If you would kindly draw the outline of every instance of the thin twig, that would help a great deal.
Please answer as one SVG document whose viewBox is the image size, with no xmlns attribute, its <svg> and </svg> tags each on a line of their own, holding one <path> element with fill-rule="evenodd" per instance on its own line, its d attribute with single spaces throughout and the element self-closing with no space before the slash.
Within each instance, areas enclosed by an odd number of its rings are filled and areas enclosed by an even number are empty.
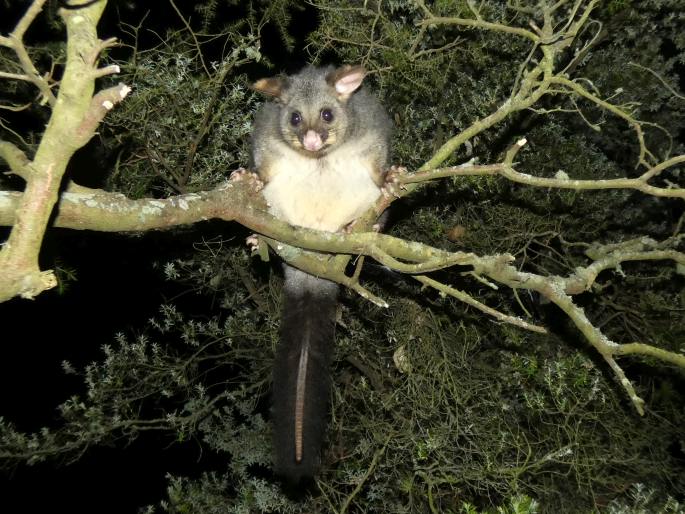
<svg viewBox="0 0 685 514">
<path fill-rule="evenodd" d="M 385 440 L 383 446 L 376 451 L 368 468 L 353 490 L 343 503 L 339 511 L 339 514 L 344 514 L 347 510 L 354 499 L 359 493 L 375 469 L 379 460 L 384 453 L 391 439 L 392 435 L 388 435 Z"/>
</svg>

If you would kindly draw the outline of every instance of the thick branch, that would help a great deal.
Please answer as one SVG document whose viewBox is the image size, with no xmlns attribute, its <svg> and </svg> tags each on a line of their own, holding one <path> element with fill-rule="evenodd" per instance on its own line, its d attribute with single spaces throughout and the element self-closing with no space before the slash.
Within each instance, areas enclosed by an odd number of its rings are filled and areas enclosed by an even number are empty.
<svg viewBox="0 0 685 514">
<path fill-rule="evenodd" d="M 38 257 L 45 229 L 57 199 L 59 189 L 65 169 L 74 152 L 92 137 L 94 126 L 90 132 L 78 129 L 93 115 L 91 107 L 95 79 L 97 75 L 95 67 L 97 53 L 104 45 L 98 40 L 95 28 L 106 2 L 99 2 L 77 11 L 61 11 L 67 30 L 67 59 L 59 94 L 59 101 L 55 102 L 53 112 L 35 156 L 31 162 L 15 168 L 26 181 L 26 186 L 14 213 L 15 217 L 10 235 L 0 252 L 0 267 L 3 271 L 3 281 L 0 301 L 19 295 L 28 299 L 55 285 L 56 281 L 50 272 L 41 272 L 38 265 Z M 44 3 L 36 0 L 30 7 L 13 34 L 0 42 L 11 45 L 20 58 L 23 47 L 19 40 Z M 2 155 L 8 155 L 6 144 Z M 102 101 L 98 108 L 105 108 Z"/>
<path fill-rule="evenodd" d="M 213 218 L 236 221 L 266 236 L 266 241 L 288 262 L 319 276 L 342 283 L 380 306 L 388 306 L 383 300 L 374 296 L 359 284 L 357 272 L 351 278 L 344 273 L 349 257 L 313 254 L 298 249 L 350 255 L 364 255 L 375 258 L 393 270 L 418 274 L 428 269 L 441 269 L 457 264 L 471 266 L 476 274 L 517 289 L 535 290 L 560 307 L 576 325 L 591 345 L 597 349 L 614 370 L 638 410 L 642 413 L 642 403 L 614 361 L 614 356 L 630 353 L 648 355 L 680 365 L 685 363 L 678 355 L 646 345 L 642 346 L 633 344 L 625 349 L 608 339 L 588 320 L 582 309 L 573 302 L 572 295 L 589 289 L 600 271 L 618 266 L 624 260 L 666 259 L 685 264 L 685 254 L 674 249 L 679 242 L 677 237 L 661 243 L 646 239 L 591 249 L 588 253 L 596 261 L 586 267 L 577 269 L 568 277 L 538 275 L 517 270 L 511 263 L 514 259 L 511 255 L 478 256 L 471 253 L 451 252 L 373 232 L 348 234 L 322 232 L 290 226 L 268 214 L 250 181 L 237 181 L 207 192 L 182 195 L 163 200 L 130 200 L 118 194 L 99 192 L 91 194 L 63 193 L 59 212 L 55 220 L 56 226 L 107 231 L 145 230 L 168 227 Z M 418 280 L 465 302 L 502 321 L 540 332 L 545 329 L 487 307 L 457 290 L 421 275 Z M 21 193 L 2 192 L 0 196 L 0 224 L 14 223 L 13 209 L 21 199 Z"/>
</svg>

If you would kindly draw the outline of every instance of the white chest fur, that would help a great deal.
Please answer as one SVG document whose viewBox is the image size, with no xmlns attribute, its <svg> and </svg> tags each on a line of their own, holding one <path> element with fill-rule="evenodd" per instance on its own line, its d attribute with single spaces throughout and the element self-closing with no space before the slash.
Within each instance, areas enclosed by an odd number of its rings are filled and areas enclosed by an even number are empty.
<svg viewBox="0 0 685 514">
<path fill-rule="evenodd" d="M 285 149 L 278 159 L 269 164 L 269 181 L 263 191 L 271 213 L 275 216 L 293 225 L 328 231 L 337 231 L 364 213 L 376 201 L 381 191 L 371 178 L 372 174 L 371 164 L 352 149 L 342 146 L 330 154 L 318 159 L 306 157 L 289 148 Z"/>
</svg>

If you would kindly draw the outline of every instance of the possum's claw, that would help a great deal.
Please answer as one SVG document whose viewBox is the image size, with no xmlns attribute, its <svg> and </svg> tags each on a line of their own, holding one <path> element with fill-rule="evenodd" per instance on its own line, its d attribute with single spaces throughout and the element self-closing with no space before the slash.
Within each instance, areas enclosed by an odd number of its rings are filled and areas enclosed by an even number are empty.
<svg viewBox="0 0 685 514">
<path fill-rule="evenodd" d="M 381 188 L 381 194 L 386 198 L 396 197 L 399 198 L 399 190 L 404 187 L 399 183 L 399 177 L 407 173 L 406 168 L 394 165 L 392 165 L 385 175 L 384 184 Z"/>
<path fill-rule="evenodd" d="M 259 240 L 259 236 L 256 234 L 252 234 L 246 238 L 246 244 L 252 253 L 254 253 L 258 251 L 260 243 Z"/>
<path fill-rule="evenodd" d="M 256 191 L 260 191 L 264 186 L 264 184 L 257 173 L 251 172 L 242 167 L 232 172 L 229 178 L 230 181 L 249 181 Z"/>
</svg>

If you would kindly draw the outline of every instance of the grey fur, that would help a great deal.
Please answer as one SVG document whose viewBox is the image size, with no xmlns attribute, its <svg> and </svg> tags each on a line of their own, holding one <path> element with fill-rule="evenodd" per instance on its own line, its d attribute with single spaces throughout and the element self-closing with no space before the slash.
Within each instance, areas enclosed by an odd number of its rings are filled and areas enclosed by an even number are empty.
<svg viewBox="0 0 685 514">
<path fill-rule="evenodd" d="M 271 213 L 291 224 L 327 231 L 338 231 L 353 221 L 372 206 L 378 198 L 388 162 L 391 122 L 378 100 L 360 88 L 365 72 L 361 67 L 346 66 L 341 68 L 308 66 L 295 75 L 261 80 L 255 83 L 255 88 L 277 100 L 265 103 L 256 115 L 252 137 L 252 166 L 266 184 L 263 192 Z M 280 342 L 274 366 L 273 408 L 274 438 L 274 461 L 277 472 L 293 482 L 312 477 L 317 467 L 327 417 L 326 408 L 329 391 L 329 365 L 333 348 L 338 284 L 310 275 L 286 265 Z"/>
</svg>

